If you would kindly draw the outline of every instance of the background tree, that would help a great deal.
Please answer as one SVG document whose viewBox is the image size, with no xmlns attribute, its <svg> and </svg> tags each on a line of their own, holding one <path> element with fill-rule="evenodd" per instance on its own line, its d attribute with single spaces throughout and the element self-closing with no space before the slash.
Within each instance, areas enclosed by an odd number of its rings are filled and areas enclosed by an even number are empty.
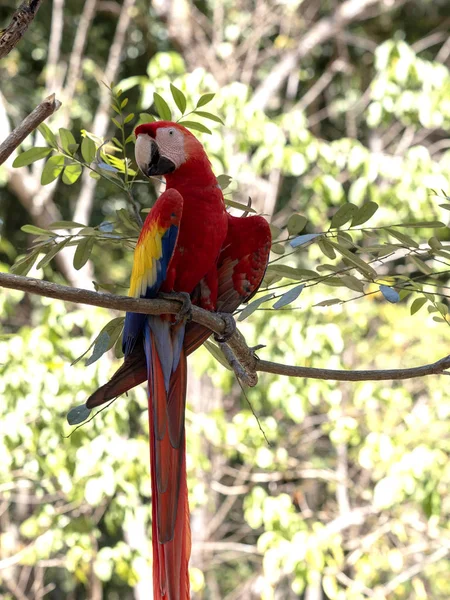
<svg viewBox="0 0 450 600">
<path fill-rule="evenodd" d="M 199 133 L 218 173 L 233 177 L 226 197 L 245 205 L 250 194 L 253 208 L 268 215 L 274 227 L 273 261 L 258 300 L 239 316 L 251 316 L 240 324 L 249 345 L 265 343 L 259 357 L 282 363 L 331 368 L 391 368 L 424 364 L 447 354 L 449 234 L 447 224 L 449 87 L 449 9 L 446 1 L 374 0 L 214 3 L 124 1 L 116 2 L 56 0 L 42 4 L 22 41 L 0 63 L 0 130 L 4 136 L 47 95 L 54 93 L 63 105 L 47 123 L 54 132 L 70 130 L 77 144 L 89 138 L 97 145 L 121 132 L 112 121 L 110 83 L 115 82 L 129 100 L 117 122 L 136 114 L 123 128 L 127 137 L 140 114 L 166 110 L 155 93 L 162 95 L 179 118 L 170 82 L 184 93 L 192 110 L 203 93 L 216 93 L 213 101 L 198 110 L 218 115 L 226 125 L 197 115 L 186 118 L 208 126 L 213 135 Z M 194 548 L 192 579 L 197 598 L 416 599 L 449 597 L 448 416 L 450 409 L 444 377 L 397 382 L 342 383 L 262 375 L 258 386 L 246 391 L 271 446 L 265 441 L 234 377 L 203 348 L 193 357 L 187 423 Z M 69 364 L 83 353 L 110 319 L 122 314 L 29 296 L 17 291 L 2 291 L 0 355 L 0 589 L 5 598 L 147 598 L 149 586 L 149 489 L 145 390 L 136 390 L 66 438 L 65 415 L 114 370 L 112 352 L 90 366 Z M 1 270 L 6 271 L 37 242 L 44 252 L 18 270 L 40 278 L 91 289 L 93 279 L 101 289 L 125 294 L 137 225 L 125 219 L 131 200 L 106 167 L 100 180 L 74 165 L 73 157 L 54 163 L 47 186 L 48 158 L 14 169 L 14 155 L 0 168 Z M 65 153 L 121 171 L 120 151 L 90 157 L 89 142 L 75 151 L 66 132 L 56 138 Z M 51 259 L 48 235 L 22 226 L 31 224 L 45 230 L 58 220 L 79 222 L 93 229 L 58 229 L 57 243 L 76 233 Z M 147 184 L 132 187 L 134 202 L 147 208 L 158 191 Z M 46 146 L 50 138 L 45 128 L 22 144 L 22 150 Z M 16 5 L 1 6 L 0 19 L 8 25 Z M 120 320 L 108 328 L 110 343 L 120 332 Z"/>
</svg>

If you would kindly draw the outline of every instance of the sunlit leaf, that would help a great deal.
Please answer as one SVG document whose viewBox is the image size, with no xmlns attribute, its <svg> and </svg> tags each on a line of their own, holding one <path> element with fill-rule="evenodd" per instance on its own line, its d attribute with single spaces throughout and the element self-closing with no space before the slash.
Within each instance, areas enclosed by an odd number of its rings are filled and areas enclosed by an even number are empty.
<svg viewBox="0 0 450 600">
<path fill-rule="evenodd" d="M 179 124 L 182 125 L 187 128 L 190 129 L 204 133 L 211 134 L 211 130 L 207 128 L 207 127 L 200 123 L 192 121 L 180 121 Z"/>
<path fill-rule="evenodd" d="M 329 241 L 329 242 L 341 256 L 345 257 L 352 264 L 365 275 L 371 278 L 376 277 L 377 273 L 372 267 L 365 262 L 357 255 L 353 253 L 349 250 L 339 245 L 335 242 Z"/>
<path fill-rule="evenodd" d="M 207 104 L 214 98 L 215 94 L 216 93 L 207 93 L 203 95 L 202 95 L 198 101 L 196 107 L 197 108 L 199 108 Z"/>
<path fill-rule="evenodd" d="M 71 148 L 77 145 L 74 137 L 71 131 L 65 128 L 59 128 L 59 134 L 61 142 L 61 145 L 65 152 L 69 154 L 73 154 Z"/>
<path fill-rule="evenodd" d="M 60 155 L 52 155 L 47 161 L 42 172 L 41 177 L 41 184 L 46 185 L 50 183 L 56 179 L 64 168 L 64 156 Z"/>
<path fill-rule="evenodd" d="M 80 176 L 82 172 L 82 166 L 77 163 L 65 166 L 62 176 L 62 180 L 64 184 L 70 185 L 74 184 Z"/>
<path fill-rule="evenodd" d="M 194 113 L 204 118 L 206 118 L 221 124 L 221 125 L 225 125 L 221 118 L 211 113 L 203 111 L 195 110 Z"/>
<path fill-rule="evenodd" d="M 52 223 L 48 226 L 48 229 L 52 230 L 61 229 L 69 229 L 76 228 L 85 227 L 85 225 L 73 221 L 63 220 L 61 221 L 56 221 Z"/>
<path fill-rule="evenodd" d="M 23 232 L 35 235 L 47 234 L 48 235 L 53 235 L 55 234 L 51 234 L 48 230 L 29 224 L 27 224 L 23 226 L 22 225 L 21 229 Z"/>
<path fill-rule="evenodd" d="M 425 297 L 420 297 L 415 299 L 411 305 L 410 310 L 410 314 L 413 315 L 416 313 L 426 304 L 427 300 Z"/>
<path fill-rule="evenodd" d="M 154 95 L 154 103 L 159 116 L 161 120 L 170 121 L 172 120 L 172 116 L 171 111 L 169 106 L 162 96 L 155 92 Z"/>
<path fill-rule="evenodd" d="M 341 300 L 337 298 L 334 298 L 330 299 L 324 300 L 314 305 L 316 307 L 325 307 L 330 306 L 341 303 Z"/>
<path fill-rule="evenodd" d="M 327 240 L 324 236 L 322 238 L 318 240 L 319 249 L 320 248 L 324 255 L 333 260 L 334 259 L 336 258 L 336 254 L 333 247 L 332 246 Z"/>
<path fill-rule="evenodd" d="M 428 275 L 433 273 L 433 269 L 429 267 L 426 263 L 419 258 L 413 255 L 411 255 L 408 257 L 410 261 L 414 263 L 417 268 L 423 273 Z"/>
<path fill-rule="evenodd" d="M 17 156 L 14 161 L 12 166 L 16 168 L 28 165 L 47 156 L 52 152 L 52 148 L 46 147 L 33 147 Z"/>
<path fill-rule="evenodd" d="M 346 274 L 347 275 L 342 275 L 340 278 L 344 285 L 350 289 L 354 291 L 362 293 L 363 291 L 364 293 L 364 284 L 363 282 L 352 275 Z"/>
<path fill-rule="evenodd" d="M 276 254 L 280 255 L 284 255 L 285 253 L 285 247 L 284 245 L 280 243 L 276 243 L 271 246 L 271 251 Z"/>
<path fill-rule="evenodd" d="M 88 165 L 93 162 L 96 156 L 96 146 L 93 140 L 87 136 L 83 138 L 81 145 L 81 153 L 83 158 Z"/>
<path fill-rule="evenodd" d="M 182 91 L 180 90 L 171 83 L 170 86 L 171 93 L 177 107 L 180 110 L 181 114 L 184 114 L 186 107 L 187 103 L 186 98 Z"/>
<path fill-rule="evenodd" d="M 57 142 L 56 137 L 52 130 L 45 123 L 41 123 L 38 127 L 38 129 L 41 134 L 44 138 L 48 145 L 52 147 L 53 148 L 57 148 Z"/>
<path fill-rule="evenodd" d="M 10 272 L 16 275 L 26 276 L 33 266 L 39 254 L 39 250 L 36 250 L 15 262 L 13 266 L 10 268 Z"/>
<path fill-rule="evenodd" d="M 392 228 L 386 228 L 386 230 L 389 234 L 408 247 L 413 247 L 418 249 L 419 245 L 414 239 L 407 235 Z"/>
</svg>

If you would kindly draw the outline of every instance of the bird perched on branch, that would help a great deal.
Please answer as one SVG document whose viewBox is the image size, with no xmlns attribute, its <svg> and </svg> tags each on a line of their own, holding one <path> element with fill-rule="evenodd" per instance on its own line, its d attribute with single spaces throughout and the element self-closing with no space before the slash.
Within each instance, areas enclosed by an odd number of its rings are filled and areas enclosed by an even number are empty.
<svg viewBox="0 0 450 600">
<path fill-rule="evenodd" d="M 134 297 L 155 298 L 159 292 L 184 294 L 185 313 L 191 302 L 207 310 L 231 313 L 256 292 L 263 278 L 269 255 L 271 239 L 269 226 L 261 216 L 241 218 L 231 216 L 226 211 L 223 196 L 203 147 L 193 134 L 181 125 L 163 121 L 137 126 L 135 154 L 138 167 L 147 176 L 165 176 L 167 190 L 160 196 L 146 218 L 136 246 L 129 294 Z M 155 600 L 188 600 L 190 596 L 188 568 L 191 547 L 185 449 L 185 409 L 187 372 L 186 357 L 202 344 L 212 332 L 202 326 L 173 315 L 154 316 L 127 312 L 123 335 L 124 363 L 108 383 L 101 387 L 87 400 L 86 407 L 92 408 L 112 399 L 144 381 L 148 381 L 152 499 L 153 595 Z"/>
</svg>

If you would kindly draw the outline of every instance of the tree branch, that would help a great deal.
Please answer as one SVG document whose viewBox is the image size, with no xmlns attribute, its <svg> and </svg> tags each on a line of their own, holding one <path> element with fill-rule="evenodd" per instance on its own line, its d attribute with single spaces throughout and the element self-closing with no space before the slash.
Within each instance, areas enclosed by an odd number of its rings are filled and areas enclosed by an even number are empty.
<svg viewBox="0 0 450 600">
<path fill-rule="evenodd" d="M 31 114 L 26 117 L 18 127 L 14 129 L 0 146 L 0 165 L 3 164 L 12 153 L 28 135 L 38 127 L 42 122 L 59 109 L 62 103 L 55 99 L 55 94 L 52 94 L 47 97 L 33 110 Z"/>
<path fill-rule="evenodd" d="M 0 32 L 0 59 L 1 59 L 8 55 L 21 39 L 27 30 L 30 24 L 33 20 L 43 0 L 25 0 L 16 11 L 13 16 L 9 25 L 4 30 Z"/>
<path fill-rule="evenodd" d="M 446 374 L 450 366 L 450 354 L 437 362 L 412 368 L 381 370 L 335 370 L 287 365 L 257 359 L 252 349 L 248 347 L 242 334 L 237 329 L 227 343 L 247 374 L 246 381 L 256 386 L 255 372 L 263 372 L 292 377 L 342 381 L 367 381 L 400 380 L 423 377 L 429 375 Z M 177 314 L 182 306 L 179 301 L 156 299 L 148 300 L 91 291 L 52 283 L 32 278 L 3 273 L 0 273 L 0 287 L 12 289 L 60 300 L 125 311 L 156 315 L 165 314 Z M 192 320 L 221 335 L 225 332 L 226 323 L 218 314 L 193 306 L 192 311 Z"/>
<path fill-rule="evenodd" d="M 289 75 L 297 66 L 300 60 L 308 55 L 317 47 L 336 35 L 343 27 L 352 22 L 363 19 L 367 16 L 368 10 L 375 4 L 386 4 L 390 9 L 395 8 L 397 0 L 388 4 L 381 0 L 348 0 L 341 4 L 331 17 L 321 19 L 304 34 L 295 49 L 285 53 L 283 58 L 276 65 L 256 90 L 250 102 L 251 107 L 258 110 L 265 110 L 271 98 L 275 95 Z"/>
</svg>

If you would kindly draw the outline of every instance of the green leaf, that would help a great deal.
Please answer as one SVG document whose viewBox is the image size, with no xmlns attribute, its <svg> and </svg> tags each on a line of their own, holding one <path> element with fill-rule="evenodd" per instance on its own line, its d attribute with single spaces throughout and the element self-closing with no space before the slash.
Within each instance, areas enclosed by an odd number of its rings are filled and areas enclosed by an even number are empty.
<svg viewBox="0 0 450 600">
<path fill-rule="evenodd" d="M 82 268 L 88 261 L 92 251 L 95 241 L 95 237 L 84 237 L 78 244 L 75 253 L 73 263 L 75 269 L 78 270 Z"/>
<path fill-rule="evenodd" d="M 277 300 L 273 306 L 274 309 L 278 309 L 287 305 L 295 301 L 304 289 L 304 283 L 294 287 L 285 293 Z"/>
<path fill-rule="evenodd" d="M 77 163 L 69 165 L 65 167 L 63 172 L 62 179 L 63 183 L 70 185 L 74 184 L 80 176 L 82 172 L 82 166 Z"/>
<path fill-rule="evenodd" d="M 353 227 L 361 225 L 368 221 L 371 217 L 375 214 L 379 207 L 377 203 L 373 202 L 366 202 L 359 208 L 357 210 L 353 217 L 351 224 L 351 227 Z"/>
<path fill-rule="evenodd" d="M 292 214 L 289 218 L 287 224 L 287 228 L 289 235 L 295 235 L 300 233 L 305 227 L 308 221 L 308 219 L 302 215 L 298 214 Z"/>
<path fill-rule="evenodd" d="M 274 293 L 270 293 L 259 298 L 248 304 L 240 314 L 237 320 L 239 321 L 243 321 L 260 307 L 263 303 L 268 301 L 274 297 Z"/>
<path fill-rule="evenodd" d="M 124 98 L 120 104 L 120 108 L 122 109 L 125 108 L 128 103 L 129 99 L 128 98 Z"/>
<path fill-rule="evenodd" d="M 155 92 L 154 95 L 154 103 L 159 116 L 161 120 L 172 121 L 172 116 L 170 108 L 167 103 L 162 96 Z"/>
<path fill-rule="evenodd" d="M 67 129 L 63 128 L 59 128 L 59 134 L 61 142 L 62 147 L 66 153 L 73 155 L 72 154 L 70 147 L 72 145 L 76 145 L 76 141 L 71 131 Z"/>
<path fill-rule="evenodd" d="M 39 250 L 37 250 L 16 261 L 14 265 L 11 267 L 10 272 L 14 274 L 19 275 L 26 276 L 30 270 L 33 266 L 39 254 Z"/>
<path fill-rule="evenodd" d="M 314 305 L 314 306 L 319 307 L 324 307 L 331 306 L 336 304 L 341 303 L 341 300 L 337 298 L 334 298 L 330 299 L 324 300 Z"/>
<path fill-rule="evenodd" d="M 226 188 L 228 188 L 233 178 L 225 174 L 220 174 L 217 178 L 218 183 L 223 192 Z"/>
<path fill-rule="evenodd" d="M 246 212 L 252 213 L 256 213 L 256 210 L 252 208 L 251 207 L 237 202 L 227 198 L 224 199 L 226 205 Z"/>
<path fill-rule="evenodd" d="M 339 209 L 334 215 L 331 221 L 330 228 L 338 228 L 342 226 L 350 220 L 354 216 L 358 209 L 356 206 L 350 203 L 347 203 L 342 206 Z"/>
<path fill-rule="evenodd" d="M 46 185 L 50 183 L 56 179 L 64 168 L 64 156 L 58 154 L 50 157 L 47 161 L 42 172 L 41 179 L 41 184 Z"/>
<path fill-rule="evenodd" d="M 155 116 L 151 114 L 147 113 L 140 113 L 139 117 L 139 121 L 138 124 L 153 122 L 157 121 L 156 120 Z"/>
<path fill-rule="evenodd" d="M 50 224 L 48 227 L 49 230 L 64 229 L 66 229 L 81 228 L 86 226 L 82 224 L 72 221 L 63 220 L 61 221 L 56 221 Z"/>
<path fill-rule="evenodd" d="M 55 234 L 50 234 L 52 233 L 47 230 L 30 224 L 27 224 L 23 226 L 22 225 L 21 229 L 23 232 L 35 235 L 47 234 L 49 236 Z"/>
<path fill-rule="evenodd" d="M 319 247 L 324 255 L 333 260 L 334 259 L 336 258 L 336 254 L 333 247 L 332 246 L 324 236 L 323 238 L 319 239 L 318 242 Z"/>
<path fill-rule="evenodd" d="M 285 247 L 283 244 L 279 243 L 276 243 L 271 246 L 271 251 L 276 254 L 279 255 L 284 255 L 285 253 Z"/>
<path fill-rule="evenodd" d="M 178 123 L 189 129 L 195 130 L 203 133 L 212 134 L 211 129 L 210 131 L 207 127 L 200 123 L 192 121 L 181 121 Z"/>
<path fill-rule="evenodd" d="M 96 146 L 94 141 L 87 136 L 83 138 L 81 145 L 81 150 L 82 156 L 86 163 L 89 164 L 95 160 L 96 154 Z"/>
<path fill-rule="evenodd" d="M 439 221 L 433 220 L 429 221 L 422 221 L 406 222 L 398 225 L 398 226 L 416 228 L 441 228 L 446 226 L 445 224 Z"/>
<path fill-rule="evenodd" d="M 61 251 L 69 242 L 71 238 L 67 238 L 54 245 L 50 250 L 40 261 L 37 265 L 37 268 L 43 268 L 49 264 L 51 260 L 55 257 L 57 253 Z"/>
<path fill-rule="evenodd" d="M 413 315 L 419 311 L 425 304 L 427 302 L 427 298 L 423 297 L 420 297 L 415 299 L 411 305 L 410 310 L 410 314 Z"/>
<path fill-rule="evenodd" d="M 213 114 L 208 112 L 195 110 L 194 113 L 199 116 L 206 118 L 221 124 L 221 125 L 225 125 L 221 118 Z"/>
<path fill-rule="evenodd" d="M 57 148 L 57 142 L 55 134 L 52 131 L 45 123 L 41 123 L 38 127 L 38 130 L 44 138 L 48 145 L 55 149 Z"/>
<path fill-rule="evenodd" d="M 433 273 L 433 269 L 429 267 L 426 263 L 419 258 L 413 255 L 411 255 L 408 257 L 410 261 L 414 263 L 417 268 L 423 273 L 429 275 Z"/>
<path fill-rule="evenodd" d="M 302 281 L 306 279 L 313 279 L 318 277 L 318 275 L 315 271 L 291 267 L 287 265 L 283 265 L 276 263 L 274 264 L 269 264 L 267 271 L 270 273 L 274 273 L 283 277 L 295 280 L 299 280 Z"/>
<path fill-rule="evenodd" d="M 97 180 L 101 179 L 101 175 L 98 172 L 94 171 L 90 171 L 89 174 L 90 177 L 96 180 Z"/>
<path fill-rule="evenodd" d="M 358 256 L 347 249 L 330 240 L 329 242 L 341 256 L 343 256 L 361 272 L 370 278 L 373 278 L 377 276 L 376 272 L 371 266 L 366 263 Z"/>
<path fill-rule="evenodd" d="M 123 122 L 125 124 L 126 124 L 133 120 L 135 116 L 135 114 L 134 113 L 130 113 L 130 114 L 126 116 Z"/>
<path fill-rule="evenodd" d="M 216 93 L 207 93 L 203 95 L 202 95 L 198 101 L 196 107 L 197 108 L 199 108 L 207 104 L 214 98 L 215 94 Z"/>
<path fill-rule="evenodd" d="M 134 219 L 132 215 L 127 210 L 122 208 L 116 211 L 116 213 L 119 219 L 125 227 L 130 229 L 136 232 L 140 232 L 140 227 Z"/>
<path fill-rule="evenodd" d="M 171 83 L 170 86 L 171 93 L 177 107 L 180 111 L 182 115 L 183 115 L 186 109 L 187 102 L 185 97 L 182 91 L 180 90 Z"/>
<path fill-rule="evenodd" d="M 78 406 L 71 409 L 67 415 L 67 420 L 70 425 L 76 425 L 80 424 L 88 419 L 91 413 L 91 409 L 87 408 L 85 404 L 83 404 Z"/>
<path fill-rule="evenodd" d="M 390 228 L 386 228 L 386 230 L 389 234 L 395 238 L 407 247 L 410 247 L 419 248 L 419 244 L 412 238 L 409 236 L 394 229 Z"/>
<path fill-rule="evenodd" d="M 352 275 L 346 274 L 347 275 L 342 275 L 340 278 L 343 284 L 348 288 L 352 290 L 360 293 L 364 292 L 364 284 L 363 282 Z"/>
<path fill-rule="evenodd" d="M 52 148 L 46 147 L 33 147 L 17 156 L 14 161 L 12 167 L 17 168 L 28 165 L 47 156 L 52 152 Z"/>
<path fill-rule="evenodd" d="M 384 297 L 388 302 L 393 303 L 398 303 L 400 299 L 400 297 L 397 291 L 393 288 L 389 286 L 384 285 L 380 285 L 379 288 Z"/>
<path fill-rule="evenodd" d="M 205 347 L 218 362 L 228 370 L 232 370 L 219 347 L 215 344 L 207 340 L 203 343 Z"/>
</svg>

